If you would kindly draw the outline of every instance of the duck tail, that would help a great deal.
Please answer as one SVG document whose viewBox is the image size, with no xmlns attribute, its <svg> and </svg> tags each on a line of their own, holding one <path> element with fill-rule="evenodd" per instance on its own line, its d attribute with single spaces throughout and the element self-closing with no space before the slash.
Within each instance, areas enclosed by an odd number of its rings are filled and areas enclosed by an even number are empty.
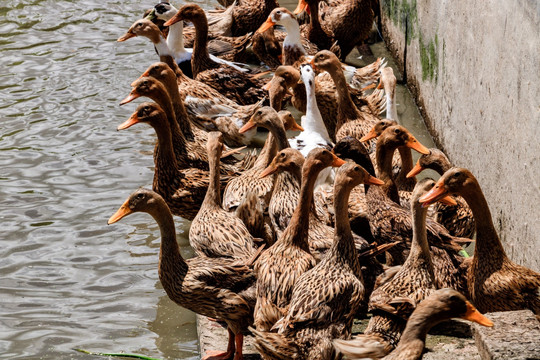
<svg viewBox="0 0 540 360">
<path fill-rule="evenodd" d="M 359 335 L 349 340 L 335 339 L 333 342 L 336 351 L 344 355 L 346 358 L 351 360 L 356 359 L 380 359 L 387 355 L 387 352 L 384 344 L 383 344 L 375 338 L 369 335 Z"/>
<path fill-rule="evenodd" d="M 264 358 L 268 358 L 282 360 L 297 359 L 299 350 L 294 341 L 287 338 L 282 334 L 270 332 L 258 331 L 252 328 L 249 328 L 255 338 L 255 347 L 262 356 Z"/>
</svg>

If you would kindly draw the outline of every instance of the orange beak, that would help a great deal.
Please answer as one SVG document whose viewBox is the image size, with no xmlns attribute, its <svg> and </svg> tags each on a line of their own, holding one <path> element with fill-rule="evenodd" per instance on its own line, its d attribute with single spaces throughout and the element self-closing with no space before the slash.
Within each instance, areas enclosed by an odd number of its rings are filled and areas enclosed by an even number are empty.
<svg viewBox="0 0 540 360">
<path fill-rule="evenodd" d="M 384 85 L 382 81 L 379 81 L 379 84 L 377 85 L 377 89 L 383 89 L 384 87 Z"/>
<path fill-rule="evenodd" d="M 417 141 L 415 137 L 411 135 L 410 135 L 408 140 L 405 145 L 410 148 L 415 150 L 422 154 L 426 154 L 426 155 L 430 153 L 429 149 Z"/>
<path fill-rule="evenodd" d="M 406 176 L 406 178 L 411 178 L 417 175 L 425 169 L 420 165 L 419 161 L 418 160 L 414 167 Z"/>
<path fill-rule="evenodd" d="M 381 180 L 377 178 L 370 175 L 370 176 L 366 182 L 365 183 L 365 184 L 374 185 L 384 185 L 384 182 Z"/>
<path fill-rule="evenodd" d="M 360 140 L 360 142 L 365 142 L 374 138 L 378 137 L 380 135 L 376 133 L 375 127 L 373 127 L 369 132 L 369 133 L 363 136 Z"/>
<path fill-rule="evenodd" d="M 309 63 L 315 72 L 316 71 L 318 70 L 318 69 L 315 64 L 314 62 L 314 58 L 313 57 Z"/>
<path fill-rule="evenodd" d="M 461 318 L 471 321 L 475 322 L 483 326 L 490 327 L 494 326 L 494 323 L 489 319 L 480 313 L 471 303 L 467 301 L 466 303 L 467 307 L 467 312 Z"/>
<path fill-rule="evenodd" d="M 170 26 L 182 20 L 180 16 L 175 15 L 174 17 L 170 19 L 166 22 L 165 21 L 164 26 Z"/>
<path fill-rule="evenodd" d="M 433 203 L 446 196 L 448 193 L 444 185 L 442 178 L 441 178 L 431 190 L 420 198 L 418 201 L 426 206 Z"/>
<path fill-rule="evenodd" d="M 297 7 L 294 11 L 294 14 L 297 15 L 304 11 L 307 11 L 309 15 L 309 8 L 307 2 L 304 0 L 299 0 Z"/>
<path fill-rule="evenodd" d="M 275 21 L 274 23 L 270 16 L 267 19 L 260 27 L 256 32 L 257 33 L 262 33 L 264 32 L 275 25 L 276 25 Z"/>
<path fill-rule="evenodd" d="M 331 164 L 332 167 L 339 167 L 345 164 L 346 162 L 338 157 L 333 153 L 332 154 L 333 158 L 333 162 Z"/>
<path fill-rule="evenodd" d="M 266 169 L 265 168 L 261 174 L 260 172 L 259 178 L 261 178 L 261 179 L 265 177 L 275 173 L 278 169 L 277 167 L 276 167 L 272 164 L 270 164 Z"/>
<path fill-rule="evenodd" d="M 446 205 L 452 206 L 456 206 L 457 204 L 457 202 L 450 196 L 446 196 L 444 197 L 439 199 L 438 201 Z"/>
<path fill-rule="evenodd" d="M 120 106 L 128 103 L 138 98 L 140 95 L 137 94 L 135 90 L 131 90 L 133 91 L 124 99 L 120 102 Z"/>
<path fill-rule="evenodd" d="M 110 217 L 108 221 L 108 225 L 115 223 L 124 217 L 132 213 L 133 212 L 129 207 L 129 199 L 128 198 L 123 204 L 116 212 L 115 214 Z"/>
<path fill-rule="evenodd" d="M 293 119 L 292 124 L 292 125 L 290 129 L 288 130 L 297 131 L 304 131 L 304 128 L 297 123 Z"/>
<path fill-rule="evenodd" d="M 138 79 L 133 82 L 130 86 L 134 86 L 133 84 L 139 79 L 143 77 L 149 77 L 150 75 L 149 70 L 148 70 L 144 72 Z"/>
<path fill-rule="evenodd" d="M 246 124 L 242 126 L 242 128 L 238 132 L 242 134 L 248 131 L 257 126 L 255 122 L 251 119 L 246 123 Z"/>
<path fill-rule="evenodd" d="M 284 55 L 280 54 L 277 56 L 279 61 L 280 61 L 281 64 L 283 64 L 283 56 Z"/>
<path fill-rule="evenodd" d="M 117 39 L 118 42 L 122 42 L 134 37 L 138 36 L 137 35 L 133 33 L 128 31 L 122 36 Z"/>
<path fill-rule="evenodd" d="M 128 128 L 134 125 L 139 122 L 138 116 L 136 112 L 132 114 L 130 118 L 123 123 L 118 126 L 117 129 L 118 130 L 123 130 Z"/>
</svg>

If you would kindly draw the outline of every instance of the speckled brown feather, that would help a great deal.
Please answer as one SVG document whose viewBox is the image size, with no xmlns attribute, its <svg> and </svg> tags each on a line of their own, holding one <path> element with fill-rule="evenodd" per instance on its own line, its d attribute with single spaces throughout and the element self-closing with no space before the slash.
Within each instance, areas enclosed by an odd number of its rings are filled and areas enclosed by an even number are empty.
<svg viewBox="0 0 540 360">
<path fill-rule="evenodd" d="M 209 186 L 202 204 L 199 211 L 193 220 L 189 232 L 189 238 L 190 244 L 197 256 L 218 257 L 222 257 L 236 259 L 246 259 L 251 257 L 254 253 L 256 249 L 253 238 L 242 221 L 233 213 L 224 210 L 221 205 L 219 166 L 219 160 L 222 151 L 223 145 L 221 133 L 217 132 L 213 132 L 209 134 L 207 149 L 211 167 L 209 176 L 210 180 Z"/>
<path fill-rule="evenodd" d="M 161 245 L 158 270 L 161 283 L 169 298 L 179 305 L 204 316 L 216 318 L 225 321 L 231 330 L 236 334 L 246 331 L 248 326 L 252 323 L 252 313 L 255 299 L 254 294 L 255 277 L 252 269 L 238 262 L 233 262 L 227 259 L 193 258 L 185 261 L 181 256 L 176 238 L 173 218 L 165 202 L 157 193 L 144 189 L 139 189 L 131 195 L 127 202 L 131 212 L 146 212 L 153 216 L 160 228 L 161 234 Z"/>
<path fill-rule="evenodd" d="M 255 326 L 258 331 L 270 331 L 271 327 L 284 315 L 289 303 L 293 286 L 301 275 L 315 265 L 315 260 L 310 253 L 307 238 L 309 223 L 309 217 L 305 216 L 309 211 L 312 202 L 314 185 L 317 177 L 321 170 L 331 165 L 333 158 L 329 151 L 321 148 L 311 151 L 303 166 L 302 183 L 299 203 L 286 230 L 274 245 L 262 254 L 255 264 L 255 270 L 257 274 L 257 301 L 254 314 Z"/>
<path fill-rule="evenodd" d="M 467 202 L 473 213 L 476 224 L 476 240 L 475 253 L 467 275 L 469 295 L 473 303 L 481 312 L 508 311 L 526 309 L 531 309 L 536 315 L 540 317 L 540 274 L 510 261 L 507 256 L 494 226 L 488 205 L 477 180 L 469 170 L 462 168 L 451 168 L 438 180 L 437 187 L 444 186 L 445 193 L 461 195 Z"/>
</svg>

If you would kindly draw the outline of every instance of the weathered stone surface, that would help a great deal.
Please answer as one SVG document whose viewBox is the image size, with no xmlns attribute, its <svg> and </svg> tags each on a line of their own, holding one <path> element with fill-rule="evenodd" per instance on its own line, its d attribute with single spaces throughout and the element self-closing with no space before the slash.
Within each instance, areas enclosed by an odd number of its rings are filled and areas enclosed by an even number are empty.
<svg viewBox="0 0 540 360">
<path fill-rule="evenodd" d="M 474 324 L 474 335 L 482 360 L 501 360 L 505 359 L 526 360 L 540 359 L 540 324 L 533 313 L 529 310 L 522 311 L 500 312 L 486 314 L 486 316 L 494 322 L 494 327 L 489 328 Z"/>
<path fill-rule="evenodd" d="M 540 142 L 537 138 L 540 128 L 540 82 L 538 76 L 540 72 L 540 2 L 532 0 L 502 1 L 475 1 L 381 0 L 382 33 L 401 70 L 405 70 L 406 81 L 414 95 L 428 127 L 439 148 L 445 151 L 455 165 L 470 169 L 480 182 L 490 207 L 493 220 L 509 257 L 517 263 L 540 272 L 540 260 L 536 250 L 540 244 L 540 212 Z"/>
<path fill-rule="evenodd" d="M 203 358 L 207 350 L 212 350 L 227 351 L 228 333 L 226 328 L 219 323 L 214 321 L 210 321 L 206 316 L 197 315 L 197 328 L 201 353 Z M 253 336 L 245 336 L 244 341 L 244 358 L 247 360 L 260 360 L 261 358 L 256 351 L 253 345 Z"/>
</svg>

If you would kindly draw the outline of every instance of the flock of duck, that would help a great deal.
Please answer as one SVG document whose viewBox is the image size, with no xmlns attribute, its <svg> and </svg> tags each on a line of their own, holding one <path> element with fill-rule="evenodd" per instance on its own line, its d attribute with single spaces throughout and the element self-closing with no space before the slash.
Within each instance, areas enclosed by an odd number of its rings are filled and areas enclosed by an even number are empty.
<svg viewBox="0 0 540 360">
<path fill-rule="evenodd" d="M 359 70 L 340 61 L 367 37 L 375 15 L 372 2 L 367 0 L 300 0 L 295 13 L 279 6 L 275 0 L 237 0 L 224 10 L 203 11 L 197 4 L 186 4 L 179 9 L 162 1 L 133 24 L 118 42 L 137 36 L 150 39 L 161 61 L 148 66 L 121 105 L 145 96 L 154 102 L 143 102 L 118 131 L 142 122 L 151 126 L 158 135 L 154 153 L 155 170 L 152 190 L 137 189 L 109 220 L 109 225 L 134 212 L 147 212 L 157 221 L 161 234 L 159 277 L 169 297 L 179 305 L 227 324 L 230 339 L 226 351 L 206 354 L 206 359 L 242 359 L 243 334 L 251 333 L 263 359 L 313 359 L 354 358 L 420 359 L 427 331 L 441 321 L 458 316 L 490 327 L 494 324 L 480 313 L 528 308 L 540 316 L 540 274 L 509 261 L 494 227 L 488 206 L 476 178 L 466 169 L 453 166 L 441 151 L 424 147 L 398 121 L 395 99 L 396 77 L 381 59 Z M 192 221 L 188 239 L 197 256 L 187 260 L 181 256 L 177 242 L 173 214 Z M 372 314 L 364 334 L 351 338 L 353 319 L 366 316 L 367 311 Z M 269 131 L 261 151 L 244 149 L 253 144 L 258 126 Z M 442 174 L 437 182 L 431 179 L 416 181 L 415 176 L 427 167 Z M 304 113 L 300 126 L 285 107 L 288 103 Z M 462 247 L 476 234 L 475 256 L 469 257 Z M 308 24 L 300 25 L 296 15 L 305 11 L 309 16 Z M 423 154 L 413 166 L 412 150 Z M 302 131 L 289 139 L 286 130 Z M 258 63 L 248 68 L 242 62 Z M 386 109 L 386 119 L 379 118 Z"/>
</svg>

